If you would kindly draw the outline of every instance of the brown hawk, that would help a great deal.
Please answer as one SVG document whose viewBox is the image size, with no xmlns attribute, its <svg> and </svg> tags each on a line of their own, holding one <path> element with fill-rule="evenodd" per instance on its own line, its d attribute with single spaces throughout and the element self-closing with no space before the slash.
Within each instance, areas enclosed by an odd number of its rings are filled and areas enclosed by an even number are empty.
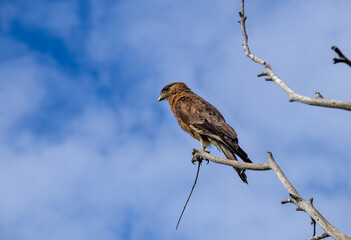
<svg viewBox="0 0 351 240">
<path fill-rule="evenodd" d="M 245 152 L 238 144 L 238 139 L 235 131 L 225 120 L 221 113 L 211 104 L 196 94 L 183 82 L 175 82 L 167 85 L 162 89 L 160 97 L 157 99 L 160 101 L 167 99 L 173 113 L 182 129 L 188 133 L 194 138 L 200 141 L 202 149 L 203 151 L 208 146 L 212 144 L 214 145 L 222 151 L 228 159 L 237 160 L 236 155 L 240 157 L 244 162 L 253 163 Z M 243 182 L 247 183 L 247 177 L 244 171 L 245 170 L 234 168 L 237 172 Z"/>
</svg>

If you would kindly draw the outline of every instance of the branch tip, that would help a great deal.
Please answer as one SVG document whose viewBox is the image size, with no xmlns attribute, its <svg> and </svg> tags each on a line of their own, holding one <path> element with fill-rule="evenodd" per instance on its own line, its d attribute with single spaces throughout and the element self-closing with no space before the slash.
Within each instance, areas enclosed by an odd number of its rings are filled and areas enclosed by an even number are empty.
<svg viewBox="0 0 351 240">
<path fill-rule="evenodd" d="M 281 204 L 293 203 L 292 202 L 290 198 L 289 199 L 281 201 Z"/>
<path fill-rule="evenodd" d="M 305 210 L 299 207 L 298 208 L 297 206 L 296 211 L 305 211 Z"/>
<path fill-rule="evenodd" d="M 317 99 L 323 99 L 324 98 L 322 94 L 319 92 L 315 92 L 316 98 Z"/>
<path fill-rule="evenodd" d="M 330 48 L 335 51 L 338 55 L 339 58 L 333 58 L 333 63 L 336 64 L 336 63 L 343 62 L 351 67 L 351 60 L 346 57 L 341 51 L 341 50 L 337 48 L 339 47 L 333 46 Z"/>
<path fill-rule="evenodd" d="M 239 11 L 239 16 L 242 20 L 243 18 L 243 21 L 245 21 L 247 17 L 243 15 L 245 14 L 241 11 Z"/>
<path fill-rule="evenodd" d="M 345 57 L 343 53 L 337 48 L 339 47 L 333 46 L 332 45 L 332 50 L 334 50 L 339 56 L 340 57 L 342 58 Z"/>
<path fill-rule="evenodd" d="M 298 201 L 301 199 L 300 197 L 294 194 L 290 193 L 289 192 L 290 197 L 295 200 Z"/>
<path fill-rule="evenodd" d="M 257 77 L 268 76 L 268 74 L 265 70 L 264 72 L 262 72 L 258 74 L 257 73 Z"/>
<path fill-rule="evenodd" d="M 341 60 L 336 58 L 333 58 L 333 64 L 335 64 L 341 62 Z"/>
</svg>

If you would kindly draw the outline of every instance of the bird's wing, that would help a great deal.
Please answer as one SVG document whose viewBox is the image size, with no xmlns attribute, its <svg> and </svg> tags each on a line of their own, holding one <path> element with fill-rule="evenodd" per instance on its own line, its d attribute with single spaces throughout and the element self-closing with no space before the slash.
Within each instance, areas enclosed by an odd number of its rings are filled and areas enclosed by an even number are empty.
<svg viewBox="0 0 351 240">
<path fill-rule="evenodd" d="M 239 147 L 238 142 L 237 135 L 234 129 L 227 123 L 222 115 L 215 107 L 199 96 L 195 94 L 188 95 L 181 97 L 175 104 L 174 112 L 175 116 L 185 124 L 188 129 L 192 129 L 197 132 L 201 136 L 205 136 L 211 139 L 216 141 L 220 145 L 222 145 L 232 152 L 238 155 L 242 160 L 248 159 L 247 154 Z"/>
<path fill-rule="evenodd" d="M 235 131 L 226 123 L 224 118 L 220 112 L 213 106 L 202 98 L 195 94 L 190 94 L 182 97 L 176 102 L 174 112 L 177 118 L 179 118 L 183 123 L 196 130 L 200 134 L 211 138 L 220 142 L 228 141 L 232 141 L 237 142 L 237 136 Z"/>
</svg>

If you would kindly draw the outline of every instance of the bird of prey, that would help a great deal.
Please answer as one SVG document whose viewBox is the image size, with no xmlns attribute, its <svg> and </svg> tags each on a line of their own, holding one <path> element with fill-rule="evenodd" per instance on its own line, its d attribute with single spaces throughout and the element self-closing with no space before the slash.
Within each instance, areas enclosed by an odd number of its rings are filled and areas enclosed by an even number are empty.
<svg viewBox="0 0 351 240">
<path fill-rule="evenodd" d="M 175 82 L 167 85 L 162 89 L 160 97 L 158 99 L 159 102 L 163 100 L 168 100 L 171 109 L 178 122 L 182 129 L 200 142 L 203 151 L 208 146 L 212 144 L 221 150 L 228 159 L 237 160 L 236 155 L 240 157 L 244 162 L 253 163 L 245 152 L 238 144 L 238 139 L 235 131 L 225 120 L 221 113 L 211 104 L 196 94 L 183 82 Z M 245 170 L 234 168 L 243 182 L 247 183 L 247 177 L 244 171 Z"/>
</svg>

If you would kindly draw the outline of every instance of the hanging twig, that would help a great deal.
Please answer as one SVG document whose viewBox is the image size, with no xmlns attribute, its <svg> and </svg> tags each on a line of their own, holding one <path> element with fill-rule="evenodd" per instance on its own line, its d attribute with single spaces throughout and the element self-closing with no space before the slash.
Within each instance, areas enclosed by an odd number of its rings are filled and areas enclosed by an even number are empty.
<svg viewBox="0 0 351 240">
<path fill-rule="evenodd" d="M 184 212 L 191 196 L 197 182 L 198 177 L 200 169 L 201 164 L 202 162 L 202 158 L 201 156 L 197 156 L 197 158 L 194 154 L 194 160 L 195 158 L 197 162 L 198 160 L 198 167 L 195 180 L 190 193 L 188 198 L 185 204 L 181 214 L 178 220 L 176 227 L 177 230 L 178 228 L 178 227 Z M 194 162 L 193 160 L 192 162 Z"/>
<path fill-rule="evenodd" d="M 313 237 L 317 236 L 316 235 L 316 222 L 312 217 L 311 219 L 311 225 L 313 225 Z M 311 199 L 309 201 L 312 206 L 313 204 L 313 198 L 309 198 Z"/>
</svg>

